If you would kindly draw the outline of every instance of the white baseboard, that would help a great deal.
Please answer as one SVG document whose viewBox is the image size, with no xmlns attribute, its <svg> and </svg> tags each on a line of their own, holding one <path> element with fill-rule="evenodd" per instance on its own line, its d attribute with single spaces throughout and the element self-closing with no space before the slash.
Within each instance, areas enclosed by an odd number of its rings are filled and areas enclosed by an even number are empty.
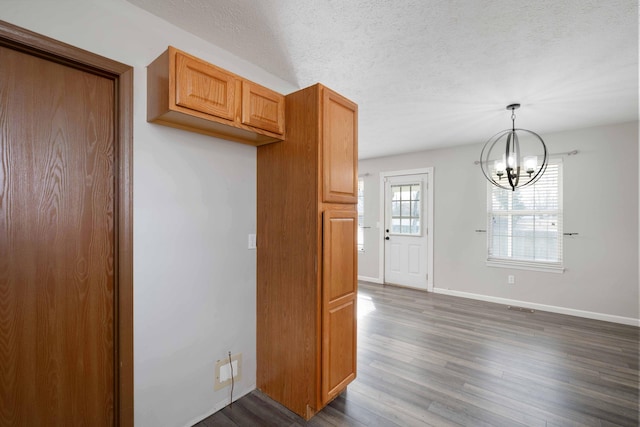
<svg viewBox="0 0 640 427">
<path fill-rule="evenodd" d="M 640 327 L 640 319 L 631 318 L 607 314 L 556 306 L 528 302 L 484 295 L 453 290 L 442 288 L 434 288 L 433 292 L 436 293 L 473 299 L 478 300 L 539 310 L 574 316 L 617 323 Z"/>
<path fill-rule="evenodd" d="M 229 405 L 229 400 L 228 399 L 216 403 L 212 409 L 204 414 L 195 418 L 190 422 L 185 425 L 185 427 L 191 427 L 201 421 L 219 411 L 225 407 Z M 236 396 L 236 392 L 234 395 L 233 402 L 234 402 L 256 389 L 256 385 L 254 384 L 245 389 Z"/>
<path fill-rule="evenodd" d="M 371 282 L 374 283 L 379 284 L 383 284 L 383 282 L 381 279 L 377 278 L 362 276 L 358 276 L 358 280 L 361 281 Z"/>
</svg>

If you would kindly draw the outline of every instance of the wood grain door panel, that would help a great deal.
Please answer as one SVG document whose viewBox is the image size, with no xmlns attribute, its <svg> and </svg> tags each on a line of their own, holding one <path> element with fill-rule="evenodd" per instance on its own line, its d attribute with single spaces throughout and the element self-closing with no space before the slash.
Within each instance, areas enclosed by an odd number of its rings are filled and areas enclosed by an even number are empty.
<svg viewBox="0 0 640 427">
<path fill-rule="evenodd" d="M 114 425 L 115 350 L 114 285 L 115 234 L 114 116 L 115 88 L 112 80 L 0 46 L 0 219 L 0 425 Z"/>
<path fill-rule="evenodd" d="M 356 308 L 355 299 L 352 298 L 344 304 L 333 308 L 328 311 L 328 338 L 329 344 L 327 348 L 328 352 L 328 368 L 326 371 L 326 386 L 327 390 L 323 403 L 327 403 L 334 397 L 340 393 L 355 377 L 356 345 Z"/>
<path fill-rule="evenodd" d="M 326 251 L 324 261 L 326 263 L 324 271 L 326 287 L 324 291 L 329 302 L 333 302 L 347 295 L 351 295 L 355 293 L 356 285 L 354 279 L 357 264 L 355 259 L 356 253 L 356 243 L 352 237 L 356 231 L 357 225 L 357 217 L 354 212 L 335 212 L 329 211 L 324 213 L 329 219 L 326 223 L 325 235 L 326 237 L 324 241 Z"/>
<path fill-rule="evenodd" d="M 280 134 L 284 134 L 285 106 L 285 100 L 284 96 L 278 93 L 251 82 L 244 80 L 242 82 L 242 122 L 243 124 Z"/>
<path fill-rule="evenodd" d="M 323 88 L 323 125 L 322 129 L 323 159 L 323 202 L 347 203 L 352 204 L 357 202 L 357 105 L 327 88 Z"/>
<path fill-rule="evenodd" d="M 176 104 L 183 107 L 230 120 L 234 120 L 235 106 L 235 87 L 236 77 L 212 65 L 188 56 L 178 52 L 175 59 L 176 63 Z"/>
<path fill-rule="evenodd" d="M 323 406 L 327 403 L 345 388 L 356 376 L 356 310 L 357 288 L 357 258 L 356 247 L 357 213 L 354 206 L 352 210 L 326 210 L 323 214 L 323 243 L 322 316 L 322 387 L 321 398 Z"/>
</svg>

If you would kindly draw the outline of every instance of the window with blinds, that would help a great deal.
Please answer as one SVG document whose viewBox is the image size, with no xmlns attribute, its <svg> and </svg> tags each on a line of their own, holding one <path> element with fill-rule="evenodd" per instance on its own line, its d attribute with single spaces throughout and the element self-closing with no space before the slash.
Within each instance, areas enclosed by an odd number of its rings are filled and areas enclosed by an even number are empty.
<svg viewBox="0 0 640 427">
<path fill-rule="evenodd" d="M 562 163 L 560 159 L 550 161 L 545 172 L 537 182 L 529 186 L 510 191 L 488 184 L 488 227 L 487 231 L 488 243 L 487 265 L 563 272 L 562 196 Z"/>
</svg>

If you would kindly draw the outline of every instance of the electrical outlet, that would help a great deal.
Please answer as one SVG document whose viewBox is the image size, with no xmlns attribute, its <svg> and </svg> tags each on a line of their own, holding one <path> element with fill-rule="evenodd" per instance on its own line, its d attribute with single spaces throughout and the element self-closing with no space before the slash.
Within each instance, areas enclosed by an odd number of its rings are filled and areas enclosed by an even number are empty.
<svg viewBox="0 0 640 427">
<path fill-rule="evenodd" d="M 257 248 L 256 239 L 256 234 L 249 234 L 248 237 L 248 249 L 255 249 Z"/>
<path fill-rule="evenodd" d="M 231 363 L 224 364 L 220 366 L 218 377 L 221 384 L 229 380 L 234 376 L 234 381 L 237 376 L 238 368 L 238 361 L 233 359 Z"/>
<path fill-rule="evenodd" d="M 232 372 L 233 374 L 233 381 L 237 382 L 241 379 L 242 367 L 242 354 L 240 353 L 231 356 L 231 364 L 228 357 L 216 361 L 215 370 L 215 375 L 214 390 L 219 390 L 232 384 Z"/>
<path fill-rule="evenodd" d="M 508 275 L 508 284 L 515 284 L 515 276 L 513 275 Z"/>
</svg>

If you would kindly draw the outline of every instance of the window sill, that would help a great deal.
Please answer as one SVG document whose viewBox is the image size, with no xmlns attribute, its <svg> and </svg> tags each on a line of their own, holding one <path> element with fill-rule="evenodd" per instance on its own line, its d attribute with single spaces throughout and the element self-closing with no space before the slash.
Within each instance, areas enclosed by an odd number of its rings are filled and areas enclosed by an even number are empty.
<svg viewBox="0 0 640 427">
<path fill-rule="evenodd" d="M 508 268 L 524 270 L 545 272 L 562 274 L 565 270 L 563 266 L 556 265 L 552 265 L 540 263 L 534 263 L 522 262 L 506 260 L 487 260 L 485 264 L 489 267 Z"/>
</svg>

